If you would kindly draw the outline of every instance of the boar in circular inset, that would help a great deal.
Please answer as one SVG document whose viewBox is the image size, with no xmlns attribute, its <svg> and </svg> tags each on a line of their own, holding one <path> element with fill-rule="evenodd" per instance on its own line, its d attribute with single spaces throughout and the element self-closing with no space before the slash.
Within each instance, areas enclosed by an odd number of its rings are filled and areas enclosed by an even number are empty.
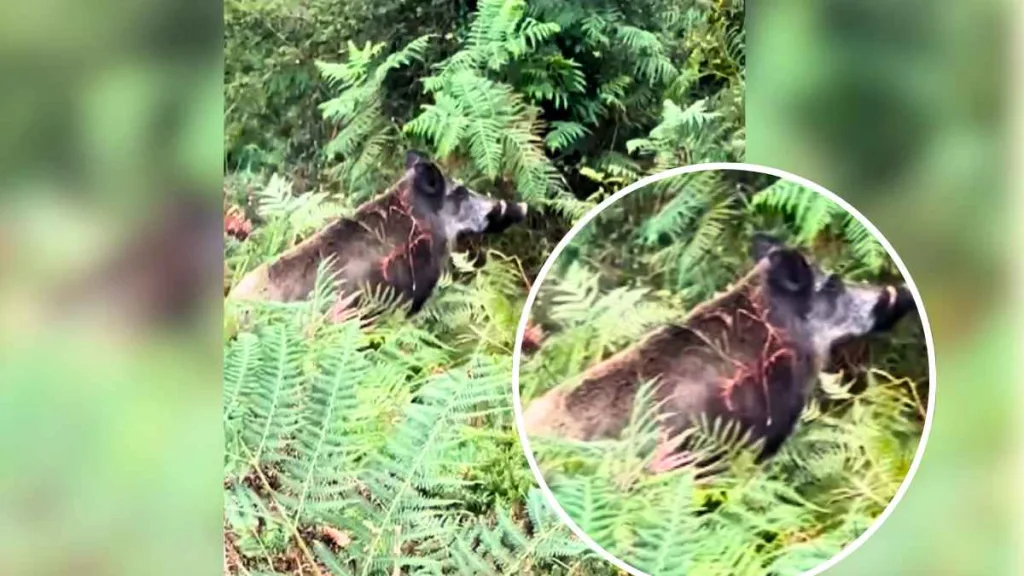
<svg viewBox="0 0 1024 576">
<path fill-rule="evenodd" d="M 616 567 L 632 574 L 795 574 L 827 568 L 870 536 L 901 498 L 918 466 L 933 417 L 935 364 L 926 314 L 908 271 L 879 232 L 849 205 L 816 184 L 779 170 L 751 165 L 716 163 L 668 170 L 625 187 L 584 216 L 557 245 L 532 284 L 518 327 L 513 361 L 512 391 L 517 432 L 533 475 L 553 510 L 584 543 Z"/>
<path fill-rule="evenodd" d="M 552 435 L 575 440 L 593 440 L 617 437 L 627 425 L 640 384 L 656 380 L 655 397 L 666 419 L 662 422 L 667 435 L 674 436 L 697 425 L 701 417 L 734 422 L 749 434 L 750 442 L 761 442 L 760 458 L 772 456 L 792 432 L 834 345 L 888 330 L 916 306 L 907 287 L 851 283 L 818 267 L 799 251 L 770 236 L 758 234 L 752 245 L 754 269 L 724 294 L 695 308 L 684 323 L 666 325 L 649 333 L 642 341 L 595 365 L 570 384 L 554 389 L 528 405 L 522 418 L 529 436 Z M 652 465 L 658 470 L 672 468 L 680 456 L 664 452 Z"/>
</svg>

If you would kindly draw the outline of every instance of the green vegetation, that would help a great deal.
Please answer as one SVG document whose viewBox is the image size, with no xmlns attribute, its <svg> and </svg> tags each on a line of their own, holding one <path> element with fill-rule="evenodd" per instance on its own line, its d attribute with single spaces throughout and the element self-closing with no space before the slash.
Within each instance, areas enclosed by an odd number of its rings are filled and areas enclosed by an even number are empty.
<svg viewBox="0 0 1024 576">
<path fill-rule="evenodd" d="M 442 2 L 438 0 L 335 1 L 229 0 L 226 4 L 225 204 L 252 221 L 251 234 L 225 237 L 226 284 L 279 254 L 333 218 L 347 213 L 394 181 L 407 148 L 423 149 L 480 192 L 530 201 L 531 223 L 478 246 L 460 246 L 434 297 L 414 320 L 388 314 L 371 326 L 324 322 L 332 286 L 325 275 L 308 303 L 258 305 L 225 346 L 224 395 L 226 564 L 236 574 L 614 574 L 553 517 L 535 486 L 514 431 L 509 381 L 514 334 L 528 289 L 547 254 L 577 218 L 604 198 L 642 175 L 701 160 L 742 160 L 745 145 L 743 4 L 739 1 L 642 2 L 518 1 Z M 796 573 L 836 551 L 870 521 L 901 481 L 920 421 L 899 416 L 908 410 L 907 395 L 924 370 L 921 357 L 891 357 L 899 341 L 871 357 L 871 365 L 899 376 L 855 395 L 847 380 L 831 382 L 826 391 L 837 402 L 807 412 L 816 421 L 793 448 L 764 472 L 743 466 L 713 489 L 693 490 L 685 472 L 655 479 L 633 473 L 636 442 L 597 447 L 576 468 L 593 473 L 558 487 L 574 518 L 593 518 L 587 527 L 630 561 L 660 573 Z M 554 327 L 541 358 L 565 375 L 619 347 L 670 310 L 678 314 L 726 284 L 744 262 L 740 246 L 755 225 L 786 231 L 853 275 L 872 279 L 892 272 L 869 236 L 814 195 L 785 195 L 784 185 L 738 175 L 727 183 L 705 176 L 665 181 L 621 204 L 579 237 L 551 289 L 562 293 L 550 310 Z M 711 515 L 690 514 L 713 494 L 722 504 Z M 908 426 L 907 440 L 893 445 L 886 433 Z M 532 373 L 523 375 L 528 394 L 541 386 Z M 672 501 L 679 513 L 651 515 L 653 501 L 660 512 Z M 649 433 L 640 417 L 636 434 Z"/>
<path fill-rule="evenodd" d="M 491 251 L 479 270 L 459 253 L 438 295 L 413 322 L 393 314 L 370 328 L 324 323 L 322 314 L 331 299 L 326 277 L 309 303 L 260 305 L 250 323 L 225 349 L 225 398 L 227 534 L 236 562 L 249 570 L 308 571 L 313 562 L 336 573 L 380 573 L 394 570 L 439 573 L 610 573 L 549 514 L 522 456 L 513 424 L 509 386 L 512 343 L 527 285 L 518 260 Z M 690 469 L 655 478 L 641 471 L 653 430 L 641 409 L 632 432 L 619 441 L 564 456 L 561 466 L 574 473 L 550 479 L 562 505 L 599 542 L 641 568 L 654 570 L 671 557 L 671 569 L 711 573 L 795 574 L 828 558 L 861 533 L 888 503 L 906 474 L 920 435 L 926 377 L 921 335 L 910 328 L 870 353 L 871 384 L 861 392 L 855 378 L 829 377 L 823 382 L 821 398 L 808 408 L 800 435 L 763 470 L 739 453 L 733 471 L 711 484 L 695 489 Z M 729 196 L 728 190 L 746 190 L 731 179 L 701 172 L 635 192 L 593 222 L 590 232 L 627 219 L 634 225 L 621 235 L 588 234 L 572 244 L 578 255 L 562 258 L 541 293 L 548 335 L 541 353 L 525 362 L 522 383 L 527 398 L 621 348 L 655 324 L 679 314 L 724 285 L 747 264 L 743 248 L 753 229 L 774 229 L 796 242 L 816 209 L 774 204 L 769 200 L 786 181 L 752 183 L 754 193 Z M 889 261 L 875 269 L 871 251 L 844 213 L 833 214 L 807 243 L 834 249 L 850 273 L 870 277 L 891 273 Z M 267 211 L 265 228 L 287 238 L 309 210 Z M 648 247 L 631 256 L 630 268 L 600 267 L 595 255 L 614 253 L 623 242 Z M 694 263 L 694 278 L 660 265 L 681 245 Z M 709 221 L 717 235 L 711 252 L 701 252 Z M 708 217 L 727 204 L 729 218 Z M 676 502 L 671 515 L 662 514 L 667 502 Z M 684 211 L 678 203 L 696 197 Z M 644 206 L 658 208 L 642 218 Z M 316 196 L 299 197 L 315 206 Z"/>
<path fill-rule="evenodd" d="M 370 574 L 416 571 L 459 573 L 490 572 L 517 573 L 530 566 L 553 566 L 561 557 L 578 564 L 582 559 L 581 548 L 550 515 L 530 486 L 530 476 L 517 461 L 518 446 L 509 426 L 507 356 L 482 349 L 460 352 L 442 343 L 428 331 L 398 321 L 364 332 L 355 321 L 337 325 L 321 321 L 330 292 L 325 281 L 311 301 L 290 309 L 264 310 L 253 332 L 243 332 L 225 351 L 225 398 L 227 517 L 230 545 L 243 571 L 256 568 L 307 573 L 315 563 L 323 572 Z"/>
<path fill-rule="evenodd" d="M 276 172 L 294 180 L 298 189 L 323 191 L 352 205 L 375 195 L 394 180 L 407 148 L 422 149 L 443 160 L 451 173 L 482 192 L 527 200 L 539 218 L 533 231 L 505 237 L 495 248 L 520 257 L 534 271 L 575 219 L 606 196 L 641 175 L 681 164 L 709 160 L 741 160 L 745 143 L 743 101 L 744 83 L 743 2 L 736 0 L 666 2 L 662 0 L 585 2 L 493 0 L 469 3 L 414 0 L 360 1 L 313 0 L 300 6 L 281 0 L 229 0 L 226 4 L 226 93 L 225 168 L 232 173 L 252 173 L 253 178 Z M 233 203 L 248 202 L 235 194 Z"/>
</svg>

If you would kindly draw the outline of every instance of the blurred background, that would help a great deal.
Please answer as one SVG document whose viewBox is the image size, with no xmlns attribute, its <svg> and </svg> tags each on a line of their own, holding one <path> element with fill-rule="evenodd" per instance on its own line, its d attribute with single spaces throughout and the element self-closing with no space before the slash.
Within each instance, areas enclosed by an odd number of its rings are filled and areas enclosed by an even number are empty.
<svg viewBox="0 0 1024 576">
<path fill-rule="evenodd" d="M 221 191 L 223 130 L 222 6 L 218 2 L 154 0 L 126 4 L 92 1 L 39 3 L 17 0 L 0 5 L 0 311 L 0 574 L 194 574 L 221 572 L 222 470 L 220 404 Z M 1010 5 L 1000 1 L 783 0 L 748 6 L 747 161 L 775 166 L 817 181 L 852 202 L 879 227 L 903 256 L 928 306 L 938 360 L 937 414 L 925 458 L 908 494 L 877 535 L 829 574 L 1021 574 L 1011 527 L 1019 504 L 1013 409 L 1022 392 L 1010 360 L 1021 345 L 1008 298 L 1016 189 L 1007 177 Z"/>
<path fill-rule="evenodd" d="M 201 1 L 82 2 L 15 2 L 0 4 L 0 289 L 0 574 L 207 574 L 221 571 L 222 461 L 220 382 L 221 159 L 223 102 L 221 4 Z"/>
<path fill-rule="evenodd" d="M 828 574 L 1022 574 L 1012 523 L 1020 512 L 1016 402 L 1022 392 L 1014 356 L 1020 347 L 1018 324 L 1012 320 L 1009 286 L 1019 225 L 1019 182 L 1010 181 L 1010 49 L 1012 14 L 1007 3 L 998 1 L 946 2 L 848 0 L 820 1 L 782 0 L 772 3 L 748 3 L 747 161 L 785 169 L 820 183 L 847 200 L 876 224 L 902 257 L 923 296 L 933 333 L 937 363 L 936 413 L 925 456 L 908 492 L 879 532 Z"/>
</svg>

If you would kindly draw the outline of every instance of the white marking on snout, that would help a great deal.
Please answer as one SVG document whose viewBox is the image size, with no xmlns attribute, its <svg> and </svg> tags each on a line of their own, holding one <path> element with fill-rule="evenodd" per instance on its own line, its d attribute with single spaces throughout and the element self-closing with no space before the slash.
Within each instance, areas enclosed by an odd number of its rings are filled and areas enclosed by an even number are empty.
<svg viewBox="0 0 1024 576">
<path fill-rule="evenodd" d="M 898 293 L 897 289 L 893 286 L 886 286 L 885 290 L 888 295 L 887 308 L 892 309 L 895 305 L 897 299 Z"/>
</svg>

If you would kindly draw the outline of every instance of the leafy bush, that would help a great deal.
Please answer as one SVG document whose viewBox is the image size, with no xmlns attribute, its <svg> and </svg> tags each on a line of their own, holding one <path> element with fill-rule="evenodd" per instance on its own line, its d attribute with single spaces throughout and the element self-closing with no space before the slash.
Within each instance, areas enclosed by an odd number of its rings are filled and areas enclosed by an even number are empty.
<svg viewBox="0 0 1024 576">
<path fill-rule="evenodd" d="M 335 60 L 346 53 L 350 42 L 362 47 L 366 42 L 382 42 L 390 50 L 428 32 L 435 32 L 466 21 L 472 3 L 441 0 L 310 0 L 299 3 L 282 0 L 227 0 L 224 7 L 225 23 L 225 165 L 230 172 L 239 169 L 297 171 L 316 181 L 323 164 L 325 143 L 330 137 L 330 126 L 324 123 L 318 106 L 329 96 L 326 88 L 314 63 L 321 59 Z M 406 78 L 395 78 L 396 84 L 409 83 Z"/>
<path fill-rule="evenodd" d="M 484 0 L 471 5 L 394 0 L 374 8 L 362 1 L 347 5 L 321 0 L 299 7 L 268 1 L 234 0 L 227 5 L 226 92 L 227 168 L 293 172 L 301 190 L 315 185 L 350 199 L 365 199 L 380 192 L 398 173 L 405 148 L 424 148 L 445 162 L 453 173 L 484 192 L 528 200 L 539 215 L 536 228 L 551 243 L 561 237 L 575 219 L 615 189 L 642 175 L 678 162 L 741 160 L 745 143 L 743 127 L 743 3 L 739 1 L 670 3 L 659 0 L 579 2 Z M 501 247 L 538 263 L 543 261 L 542 243 L 514 239 Z"/>
</svg>

